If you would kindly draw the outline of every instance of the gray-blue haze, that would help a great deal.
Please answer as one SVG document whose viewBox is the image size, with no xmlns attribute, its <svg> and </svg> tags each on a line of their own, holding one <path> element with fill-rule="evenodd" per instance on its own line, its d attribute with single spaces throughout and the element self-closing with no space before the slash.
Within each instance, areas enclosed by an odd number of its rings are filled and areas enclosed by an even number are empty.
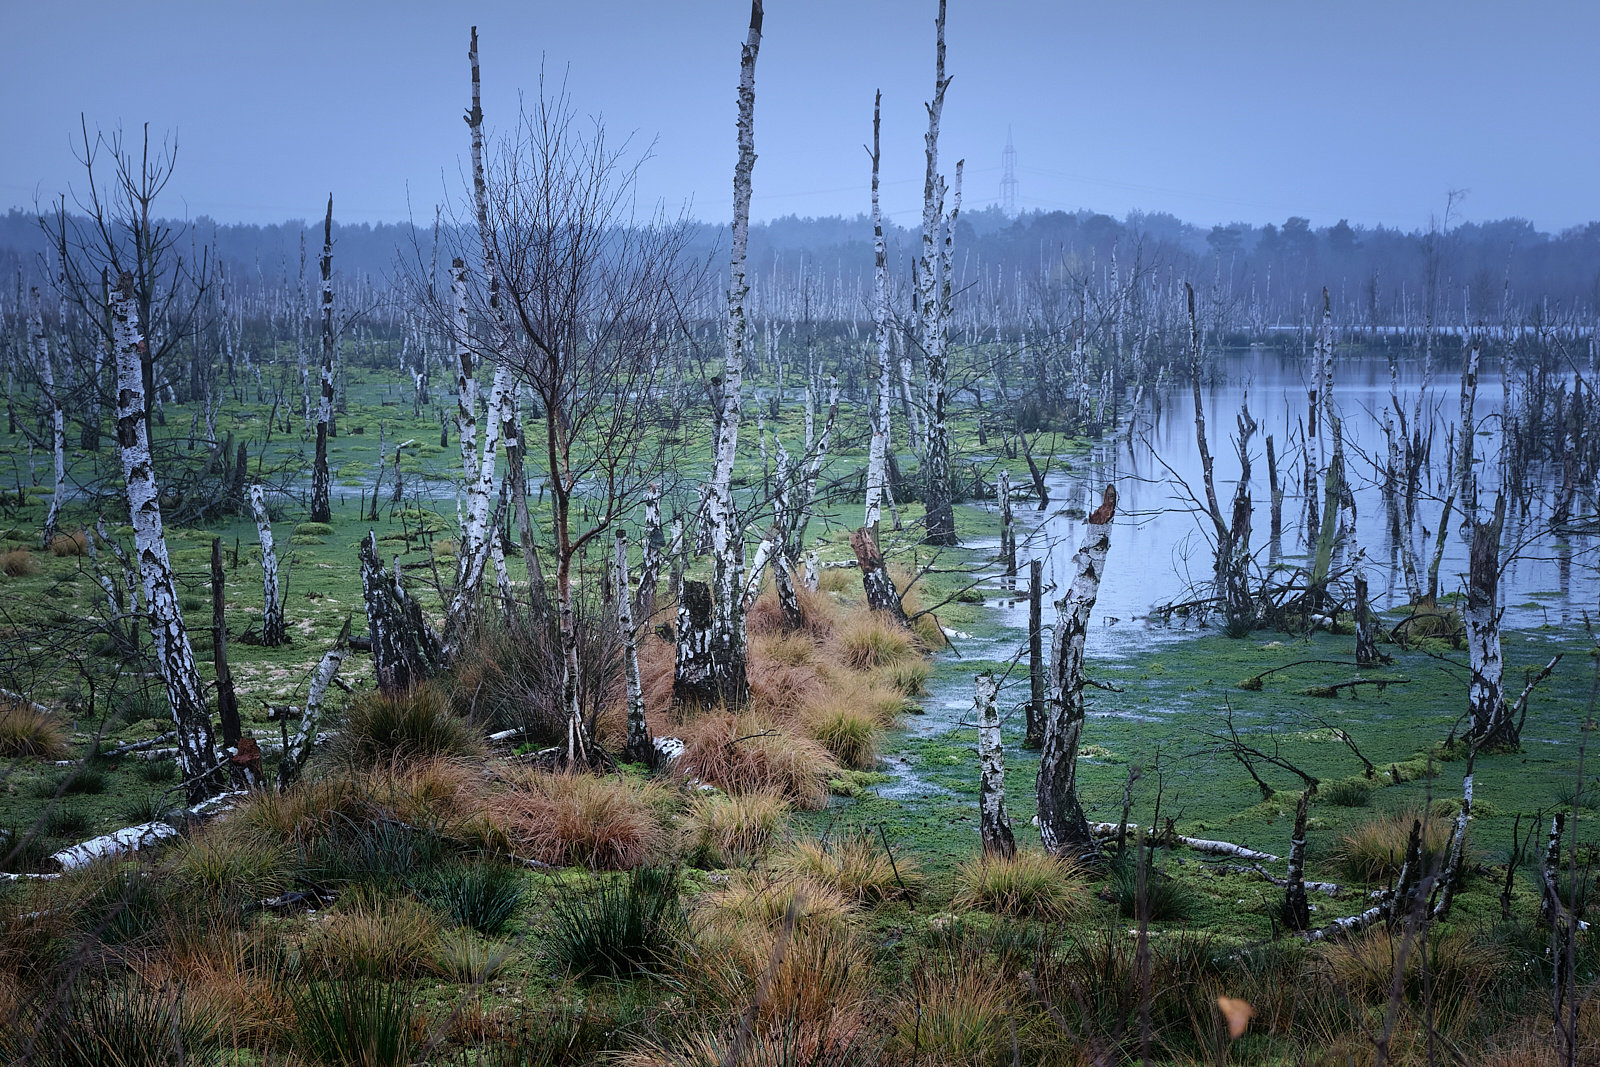
<svg viewBox="0 0 1600 1067">
<path fill-rule="evenodd" d="M 1339 219 L 1415 229 L 1443 211 L 1447 189 L 1471 190 L 1456 218 L 1526 217 L 1552 231 L 1596 218 L 1593 176 L 1600 168 L 1593 41 L 1600 35 L 1600 4 L 1573 2 L 1349 2 L 1331 7 L 1273 2 L 1181 3 L 1169 0 L 1108 4 L 954 0 L 949 13 L 950 88 L 942 147 L 947 170 L 966 157 L 968 205 L 994 203 L 1008 127 L 1019 150 L 1020 208 L 1169 211 L 1201 225 L 1305 216 L 1321 227 Z M 466 151 L 467 27 L 480 25 L 489 126 L 506 130 L 522 93 L 538 93 L 541 62 L 581 108 L 655 151 L 641 190 L 711 221 L 729 217 L 737 54 L 749 7 L 744 1 L 424 4 L 413 1 L 239 5 L 191 2 L 26 4 L 9 0 L 0 48 L 0 206 L 29 207 L 82 184 L 71 150 L 79 126 L 177 131 L 182 148 L 169 213 L 261 223 L 316 216 L 331 189 L 342 221 L 421 219 L 459 178 Z M 920 205 L 924 101 L 931 95 L 933 2 L 771 2 L 758 74 L 755 216 L 855 214 L 865 208 L 872 91 L 884 89 L 885 207 L 899 222 L 914 224 Z"/>
</svg>

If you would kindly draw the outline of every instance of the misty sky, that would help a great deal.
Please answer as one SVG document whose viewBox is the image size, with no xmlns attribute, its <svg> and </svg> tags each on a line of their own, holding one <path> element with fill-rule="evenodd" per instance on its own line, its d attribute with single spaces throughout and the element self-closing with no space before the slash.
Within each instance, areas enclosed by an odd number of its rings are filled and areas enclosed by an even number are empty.
<svg viewBox="0 0 1600 1067">
<path fill-rule="evenodd" d="M 1195 223 L 1282 221 L 1287 215 L 1415 228 L 1443 210 L 1448 189 L 1470 189 L 1457 218 L 1527 217 L 1544 230 L 1600 219 L 1599 2 L 1291 2 L 950 0 L 944 159 L 967 158 L 966 205 L 997 202 L 1002 147 L 1013 129 L 1022 208 L 1169 211 Z M 602 113 L 611 132 L 656 142 L 641 188 L 706 220 L 729 217 L 738 49 L 748 18 L 748 0 L 523 0 L 519 2 L 129 3 L 5 0 L 0 60 L 0 207 L 29 207 L 82 181 L 72 153 L 81 111 L 94 127 L 178 131 L 181 160 L 165 204 L 169 213 L 255 223 L 317 217 L 331 189 L 340 221 L 432 220 L 434 203 L 458 185 L 467 150 L 468 27 L 479 25 L 489 128 L 509 126 L 521 92 L 537 93 L 541 56 L 584 113 Z M 915 224 L 921 193 L 923 102 L 931 95 L 934 0 L 769 0 L 757 77 L 755 218 L 866 211 L 872 91 L 884 90 L 885 208 L 901 223 Z"/>
</svg>

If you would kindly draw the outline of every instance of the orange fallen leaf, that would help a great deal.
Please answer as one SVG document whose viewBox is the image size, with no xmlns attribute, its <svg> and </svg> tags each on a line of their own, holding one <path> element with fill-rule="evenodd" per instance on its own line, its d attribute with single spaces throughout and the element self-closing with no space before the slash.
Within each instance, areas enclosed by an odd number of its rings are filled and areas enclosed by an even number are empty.
<svg viewBox="0 0 1600 1067">
<path fill-rule="evenodd" d="M 1227 1021 L 1230 1039 L 1239 1039 L 1256 1013 L 1249 1003 L 1243 1000 L 1220 995 L 1217 999 L 1217 1004 Z"/>
</svg>

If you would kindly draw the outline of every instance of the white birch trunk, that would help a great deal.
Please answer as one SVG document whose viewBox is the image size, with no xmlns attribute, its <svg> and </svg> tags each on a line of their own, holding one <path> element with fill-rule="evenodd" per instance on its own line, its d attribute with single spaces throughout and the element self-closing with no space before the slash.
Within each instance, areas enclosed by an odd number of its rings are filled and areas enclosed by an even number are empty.
<svg viewBox="0 0 1600 1067">
<path fill-rule="evenodd" d="M 326 523 L 331 521 L 331 480 L 327 457 L 328 439 L 333 433 L 333 417 L 334 380 L 333 376 L 334 344 L 332 317 L 333 308 L 331 223 L 334 197 L 330 194 L 325 221 L 325 237 L 322 255 L 319 260 L 321 275 L 321 323 L 322 327 L 319 401 L 317 409 L 316 436 L 310 515 L 312 521 Z"/>
<path fill-rule="evenodd" d="M 661 491 L 659 483 L 652 483 L 647 490 L 644 503 L 645 534 L 642 545 L 640 582 L 634 605 L 633 613 L 638 625 L 648 627 L 655 612 L 656 593 L 661 571 L 664 542 L 661 518 Z"/>
<path fill-rule="evenodd" d="M 253 515 L 257 527 L 260 546 L 263 584 L 262 646 L 276 647 L 285 643 L 286 627 L 282 600 L 279 589 L 278 564 L 269 514 L 265 504 L 263 487 L 259 483 L 251 485 L 249 492 Z"/>
<path fill-rule="evenodd" d="M 709 508 L 713 561 L 713 603 L 712 652 L 716 686 L 723 699 L 731 704 L 743 704 L 747 691 L 743 610 L 743 539 L 733 499 L 732 476 L 737 449 L 741 407 L 742 371 L 747 340 L 745 301 L 750 287 L 745 278 L 753 168 L 756 160 L 754 144 L 754 75 L 760 43 L 763 12 L 761 0 L 753 0 L 748 36 L 742 48 L 737 127 L 738 155 L 734 178 L 734 202 L 725 347 L 725 366 L 709 500 Z"/>
<path fill-rule="evenodd" d="M 619 527 L 615 532 L 614 572 L 616 584 L 617 623 L 624 643 L 624 669 L 627 700 L 627 732 L 624 757 L 627 761 L 649 765 L 654 762 L 655 751 L 646 716 L 639 663 L 636 626 L 631 607 L 629 588 L 626 531 Z"/>
<path fill-rule="evenodd" d="M 450 272 L 452 301 L 452 325 L 455 336 L 457 383 L 457 428 L 464 480 L 470 484 L 478 475 L 477 421 L 478 390 L 473 352 L 468 340 L 469 322 L 467 303 L 467 274 L 464 261 L 460 258 L 453 260 Z"/>
<path fill-rule="evenodd" d="M 32 300 L 29 326 L 35 361 L 45 400 L 50 407 L 54 472 L 53 493 L 42 532 L 43 548 L 48 549 L 56 534 L 65 487 L 65 427 L 63 406 L 55 384 L 53 365 L 43 321 L 41 296 L 35 286 L 31 291 Z"/>
<path fill-rule="evenodd" d="M 1050 853 L 1093 854 L 1096 850 L 1075 787 L 1076 761 L 1084 720 L 1084 653 L 1088 624 L 1097 597 L 1110 544 L 1110 534 L 1117 496 L 1113 486 L 1107 485 L 1101 505 L 1089 516 L 1084 540 L 1074 558 L 1075 576 L 1066 598 L 1058 603 L 1058 616 L 1049 671 L 1049 692 L 1044 744 L 1038 775 L 1038 815 L 1042 842 Z"/>
<path fill-rule="evenodd" d="M 457 653 L 466 635 L 490 554 L 489 514 L 496 483 L 496 457 L 500 429 L 508 415 L 514 386 L 508 367 L 502 362 L 496 368 L 490 394 L 481 450 L 472 478 L 466 486 L 466 503 L 461 520 L 461 538 L 456 586 L 448 608 L 444 636 L 444 654 L 447 661 Z"/>
<path fill-rule="evenodd" d="M 125 273 L 120 277 L 113 312 L 118 380 L 118 411 L 117 434 L 143 589 L 158 668 L 166 688 L 175 726 L 186 796 L 192 805 L 223 791 L 227 782 L 218 765 L 209 711 L 184 622 L 165 540 L 157 485 L 146 427 L 146 407 L 141 360 L 146 349 L 132 275 Z"/>
<path fill-rule="evenodd" d="M 1004 775 L 1001 727 L 996 700 L 998 689 L 992 672 L 975 675 L 975 707 L 977 711 L 980 765 L 980 784 L 979 795 L 981 835 L 985 854 L 1009 857 L 1015 854 L 1016 847 L 1004 801 Z"/>
<path fill-rule="evenodd" d="M 280 791 L 288 789 L 298 777 L 317 739 L 326 692 L 348 653 L 351 620 L 348 615 L 333 646 L 322 657 L 312 679 L 298 729 L 283 753 L 279 767 L 278 784 Z"/>
</svg>

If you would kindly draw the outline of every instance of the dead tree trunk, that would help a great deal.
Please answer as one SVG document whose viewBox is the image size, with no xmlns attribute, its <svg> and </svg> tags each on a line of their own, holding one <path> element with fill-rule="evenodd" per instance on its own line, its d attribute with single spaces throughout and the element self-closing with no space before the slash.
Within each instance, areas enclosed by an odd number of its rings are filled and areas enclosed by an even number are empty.
<svg viewBox="0 0 1600 1067">
<path fill-rule="evenodd" d="M 861 526 L 851 535 L 850 542 L 861 571 L 863 584 L 869 607 L 872 611 L 885 613 L 903 626 L 909 625 L 899 596 L 883 556 L 872 539 L 870 529 Z"/>
<path fill-rule="evenodd" d="M 263 580 L 263 611 L 260 643 L 266 647 L 277 647 L 287 643 L 286 625 L 283 600 L 279 591 L 278 560 L 275 551 L 270 516 L 265 504 L 263 487 L 258 483 L 249 488 L 252 511 L 258 530 Z"/>
<path fill-rule="evenodd" d="M 1472 521 L 1468 594 L 1464 616 L 1471 671 L 1468 696 L 1472 740 L 1477 747 L 1515 750 L 1520 742 L 1516 724 L 1510 721 L 1503 685 L 1504 663 L 1499 625 L 1498 590 L 1499 576 L 1499 544 L 1505 509 L 1504 497 L 1498 496 L 1489 522 Z"/>
<path fill-rule="evenodd" d="M 218 719 L 221 725 L 224 750 L 232 750 L 237 755 L 242 734 L 237 701 L 227 653 L 225 579 L 220 538 L 214 537 L 211 546 L 210 570 L 212 601 L 213 659 L 216 681 Z M 250 773 L 249 768 L 230 761 L 229 772 L 231 783 L 235 788 L 255 788 L 265 784 Z"/>
<path fill-rule="evenodd" d="M 1472 813 L 1474 767 L 1476 752 L 1475 747 L 1469 754 L 1463 785 L 1462 805 L 1453 823 L 1442 870 L 1439 877 L 1430 914 L 1433 920 L 1442 920 L 1448 918 L 1456 894 L 1465 878 L 1465 845 Z"/>
<path fill-rule="evenodd" d="M 414 685 L 426 680 L 441 669 L 442 659 L 438 640 L 423 618 L 420 607 L 401 586 L 398 568 L 392 573 L 385 568 L 379 555 L 375 532 L 371 532 L 360 548 L 362 586 L 369 624 L 375 673 L 380 691 L 390 695 L 408 692 Z"/>
<path fill-rule="evenodd" d="M 150 449 L 142 359 L 147 350 L 133 276 L 125 271 L 119 278 L 113 312 L 118 380 L 117 434 L 140 574 L 158 669 L 165 686 L 174 721 L 186 798 L 192 806 L 224 790 L 227 784 L 218 762 L 210 715 L 183 618 L 164 534 L 159 493 Z"/>
<path fill-rule="evenodd" d="M 1311 790 L 1307 788 L 1301 795 L 1297 805 L 1288 866 L 1282 917 L 1285 927 L 1292 931 L 1304 931 L 1310 928 L 1309 907 L 1304 879 L 1308 806 Z"/>
<path fill-rule="evenodd" d="M 348 614 L 334 645 L 323 656 L 312 679 L 298 729 L 293 739 L 288 742 L 279 765 L 278 778 L 279 791 L 286 791 L 297 779 L 316 741 L 326 692 L 348 652 L 351 619 Z M 373 650 L 376 658 L 378 644 L 374 641 Z"/>
<path fill-rule="evenodd" d="M 713 604 L 710 588 L 705 582 L 686 579 L 682 581 L 677 607 L 673 699 L 674 703 L 692 708 L 709 708 L 716 705 L 719 695 L 712 659 Z"/>
<path fill-rule="evenodd" d="M 1074 558 L 1076 575 L 1066 598 L 1059 603 L 1049 682 L 1050 704 L 1037 781 L 1038 815 L 1042 841 L 1047 851 L 1075 858 L 1099 855 L 1076 791 L 1076 762 L 1084 721 L 1084 650 L 1089 621 L 1104 570 L 1117 496 L 1114 486 L 1106 486 L 1101 505 L 1089 516 L 1084 540 Z"/>
<path fill-rule="evenodd" d="M 925 139 L 925 170 L 922 247 L 917 278 L 918 324 L 927 382 L 928 417 L 923 469 L 926 540 L 934 545 L 956 545 L 951 482 L 951 443 L 946 411 L 948 403 L 948 337 L 950 304 L 948 266 L 955 222 L 959 208 L 961 167 L 958 163 L 954 208 L 947 220 L 944 211 L 946 183 L 938 171 L 938 142 L 944 97 L 950 80 L 945 73 L 945 0 L 940 0 L 936 22 L 936 75 L 934 97 L 927 107 L 929 123 Z"/>
<path fill-rule="evenodd" d="M 1357 628 L 1355 650 L 1355 660 L 1358 667 L 1368 667 L 1381 663 L 1382 657 L 1378 651 L 1375 639 L 1369 600 L 1368 583 L 1364 573 L 1358 572 L 1354 579 L 1356 600 L 1355 611 Z"/>
<path fill-rule="evenodd" d="M 654 746 L 646 718 L 638 656 L 637 635 L 629 588 L 626 531 L 619 526 L 615 532 L 614 572 L 616 587 L 617 623 L 624 643 L 624 670 L 627 699 L 627 730 L 624 757 L 627 761 L 649 765 L 654 762 Z"/>
<path fill-rule="evenodd" d="M 711 679 L 722 700 L 731 705 L 743 705 L 748 695 L 743 600 L 743 535 L 733 497 L 732 478 L 736 456 L 741 409 L 742 375 L 746 343 L 746 261 L 753 168 L 756 160 L 754 144 L 754 75 L 761 37 L 763 9 L 761 0 L 753 0 L 747 39 L 742 47 L 737 126 L 738 157 L 734 178 L 734 205 L 725 346 L 725 366 L 717 413 L 716 446 L 708 501 L 713 559 L 713 614 L 711 630 Z"/>
<path fill-rule="evenodd" d="M 1030 563 L 1029 594 L 1029 656 L 1030 700 L 1027 705 L 1024 747 L 1032 749 L 1043 748 L 1047 718 L 1046 703 L 1045 672 L 1043 657 L 1042 588 L 1042 561 L 1034 558 Z"/>
<path fill-rule="evenodd" d="M 1265 442 L 1268 468 L 1270 499 L 1269 538 L 1269 563 L 1275 565 L 1282 554 L 1282 506 L 1284 495 L 1283 484 L 1279 476 L 1273 436 L 1268 434 Z"/>
<path fill-rule="evenodd" d="M 1009 858 L 1015 854 L 1016 845 L 1004 804 L 1004 775 L 1001 727 L 997 707 L 997 685 L 991 671 L 975 676 L 975 705 L 978 716 L 979 753 L 981 770 L 979 796 L 981 837 L 985 854 Z"/>
<path fill-rule="evenodd" d="M 310 516 L 311 521 L 325 523 L 331 522 L 330 477 L 327 454 L 328 440 L 333 433 L 334 361 L 332 262 L 332 242 L 331 233 L 333 198 L 330 193 L 325 220 L 325 238 L 320 263 L 322 286 L 321 312 L 322 318 L 322 351 L 319 402 L 317 412 L 316 437 Z"/>
<path fill-rule="evenodd" d="M 648 627 L 655 614 L 656 596 L 662 565 L 662 557 L 666 544 L 662 528 L 660 503 L 661 493 L 659 484 L 652 484 L 647 491 L 644 504 L 645 534 L 642 547 L 640 580 L 633 611 L 637 625 Z"/>
<path fill-rule="evenodd" d="M 1009 471 L 1002 467 L 998 474 L 997 493 L 1001 527 L 1000 550 L 1000 561 L 1003 567 L 1004 577 L 1015 578 L 1017 571 L 1016 537 L 1011 504 L 1011 491 Z"/>
<path fill-rule="evenodd" d="M 874 343 L 878 364 L 877 393 L 873 410 L 871 439 L 867 477 L 864 523 L 877 543 L 883 501 L 888 491 L 888 458 L 892 448 L 891 439 L 890 401 L 893 391 L 891 372 L 891 333 L 892 311 L 890 304 L 889 271 L 879 195 L 881 91 L 875 96 L 873 136 L 871 193 L 875 264 L 873 313 L 874 323 Z"/>
<path fill-rule="evenodd" d="M 64 408 L 55 382 L 53 364 L 43 320 L 41 296 L 35 286 L 31 291 L 32 298 L 29 328 L 36 367 L 45 401 L 50 407 L 51 436 L 54 470 L 53 493 L 43 527 L 42 542 L 44 548 L 48 549 L 56 534 L 65 488 L 65 435 Z"/>
</svg>

